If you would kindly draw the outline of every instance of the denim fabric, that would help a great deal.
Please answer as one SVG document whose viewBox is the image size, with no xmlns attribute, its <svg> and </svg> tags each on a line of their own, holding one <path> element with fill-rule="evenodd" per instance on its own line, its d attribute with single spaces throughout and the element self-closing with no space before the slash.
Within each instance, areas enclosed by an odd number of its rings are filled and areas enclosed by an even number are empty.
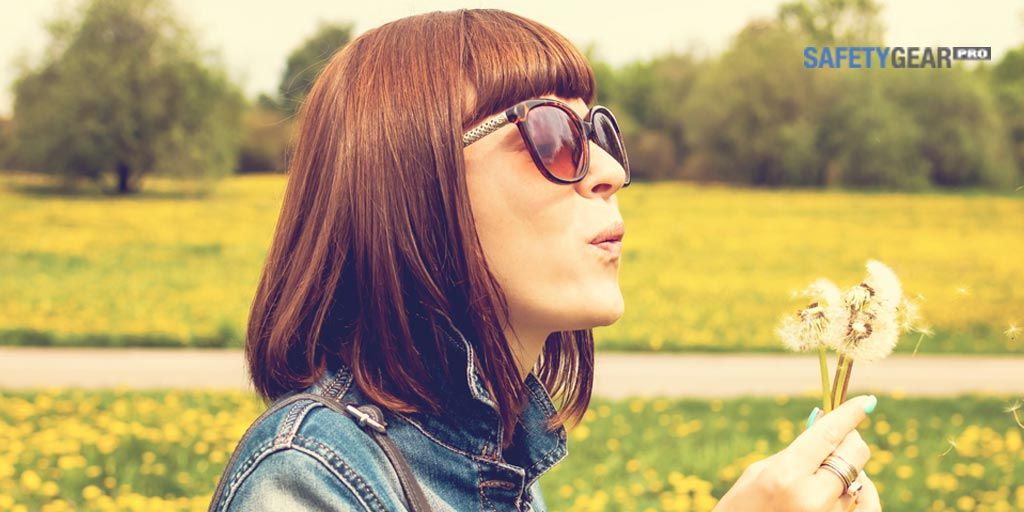
<svg viewBox="0 0 1024 512">
<path fill-rule="evenodd" d="M 547 511 L 537 479 L 568 455 L 565 427 L 546 432 L 544 422 L 556 413 L 548 391 L 531 371 L 525 380 L 530 398 L 518 421 L 511 446 L 502 451 L 500 447 L 500 427 L 495 403 L 482 384 L 479 371 L 474 365 L 472 345 L 450 322 L 445 332 L 451 343 L 460 348 L 456 361 L 466 368 L 466 382 L 447 390 L 443 397 L 451 412 L 441 417 L 421 413 L 403 414 L 384 409 L 388 433 L 406 458 L 434 511 Z M 236 448 L 240 455 L 223 474 L 226 481 L 221 495 L 213 497 L 213 511 L 300 510 L 407 511 L 397 475 L 379 446 L 350 416 L 339 414 L 313 400 L 300 400 L 254 424 L 253 434 Z M 354 383 L 350 367 L 328 370 L 318 382 L 304 391 L 331 396 L 345 402 L 369 403 Z"/>
</svg>

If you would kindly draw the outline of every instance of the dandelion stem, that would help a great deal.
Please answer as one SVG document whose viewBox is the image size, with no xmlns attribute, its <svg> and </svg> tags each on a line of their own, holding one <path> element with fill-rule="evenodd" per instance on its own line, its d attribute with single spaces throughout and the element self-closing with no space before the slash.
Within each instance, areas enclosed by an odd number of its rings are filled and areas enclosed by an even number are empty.
<svg viewBox="0 0 1024 512">
<path fill-rule="evenodd" d="M 841 354 L 840 355 L 832 391 L 832 408 L 835 409 L 845 400 L 845 395 L 849 380 L 849 374 L 851 370 L 853 359 Z"/>
<path fill-rule="evenodd" d="M 843 370 L 845 366 L 846 356 L 843 354 L 839 354 L 835 373 L 830 395 L 831 407 L 833 410 L 839 405 L 837 402 L 837 395 L 843 376 Z"/>
<path fill-rule="evenodd" d="M 829 374 L 826 356 L 826 349 L 824 346 L 820 346 L 818 350 L 822 385 L 822 399 L 823 409 L 826 413 L 831 411 L 831 396 L 832 390 L 829 381 Z"/>
<path fill-rule="evenodd" d="M 839 404 L 844 402 L 846 398 L 847 391 L 849 384 L 852 372 L 853 359 L 847 359 L 846 363 L 846 367 L 844 375 L 844 382 L 840 394 Z"/>
</svg>

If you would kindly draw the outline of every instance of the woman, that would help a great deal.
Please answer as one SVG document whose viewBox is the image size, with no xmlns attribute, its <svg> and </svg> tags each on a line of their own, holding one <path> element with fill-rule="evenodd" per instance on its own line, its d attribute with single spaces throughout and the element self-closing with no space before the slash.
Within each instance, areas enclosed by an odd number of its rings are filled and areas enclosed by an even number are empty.
<svg viewBox="0 0 1024 512">
<path fill-rule="evenodd" d="M 250 372 L 260 396 L 279 405 L 255 421 L 236 449 L 213 496 L 211 510 L 415 510 L 417 501 L 431 510 L 547 510 L 537 479 L 567 455 L 565 423 L 577 424 L 588 406 L 593 373 L 593 327 L 613 324 L 624 312 L 617 280 L 623 226 L 615 194 L 629 183 L 628 161 L 612 114 L 603 108 L 588 110 L 596 85 L 585 58 L 565 38 L 540 24 L 497 9 L 427 13 L 395 21 L 363 34 L 330 59 L 303 104 L 282 210 L 252 308 L 246 350 Z M 721 501 L 720 510 L 847 510 L 842 478 L 818 465 L 833 451 L 859 470 L 870 456 L 854 427 L 864 416 L 865 397 L 857 397 L 820 420 L 783 451 L 749 468 Z M 864 479 L 860 510 L 879 509 L 875 489 Z"/>
</svg>

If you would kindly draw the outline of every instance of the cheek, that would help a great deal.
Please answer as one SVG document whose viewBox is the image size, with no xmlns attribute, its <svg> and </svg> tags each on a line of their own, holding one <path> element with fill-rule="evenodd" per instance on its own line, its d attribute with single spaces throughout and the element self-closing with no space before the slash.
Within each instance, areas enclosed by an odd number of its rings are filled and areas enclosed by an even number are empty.
<svg viewBox="0 0 1024 512">
<path fill-rule="evenodd" d="M 518 164 L 510 166 L 471 170 L 467 179 L 475 221 L 488 262 L 509 295 L 520 294 L 530 289 L 551 288 L 563 285 L 572 272 L 572 263 L 578 260 L 583 248 L 580 243 L 573 246 L 572 241 L 584 235 L 573 231 L 578 224 L 572 213 L 574 188 L 560 187 L 548 181 L 528 162 L 529 169 Z"/>
<path fill-rule="evenodd" d="M 580 329 L 613 323 L 622 313 L 623 305 L 616 277 L 584 241 L 593 223 L 574 188 L 552 184 L 533 169 L 482 169 L 467 179 L 476 226 L 487 261 L 499 284 L 505 292 L 512 316 L 529 323 L 546 326 L 551 330 Z"/>
</svg>

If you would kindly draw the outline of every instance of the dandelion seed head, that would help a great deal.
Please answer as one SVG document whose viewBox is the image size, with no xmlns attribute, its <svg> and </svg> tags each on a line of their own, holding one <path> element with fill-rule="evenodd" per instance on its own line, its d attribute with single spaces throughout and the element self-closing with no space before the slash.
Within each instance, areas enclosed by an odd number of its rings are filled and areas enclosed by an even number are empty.
<svg viewBox="0 0 1024 512">
<path fill-rule="evenodd" d="M 793 315 L 788 315 L 784 317 L 776 331 L 777 335 L 788 349 L 799 352 L 815 349 L 822 344 L 824 335 L 827 331 L 828 321 L 823 308 L 816 303 L 812 304 Z"/>
<path fill-rule="evenodd" d="M 902 299 L 902 286 L 897 276 L 888 266 L 876 260 L 869 260 L 866 265 L 867 275 L 863 282 L 847 290 L 843 295 L 843 302 L 847 311 L 845 317 L 837 316 L 830 327 L 826 343 L 840 353 L 856 361 L 876 361 L 891 354 L 898 340 L 901 329 L 905 324 L 904 317 L 908 308 Z"/>
<path fill-rule="evenodd" d="M 839 288 L 828 280 L 823 278 L 819 278 L 810 284 L 807 288 L 797 291 L 795 295 L 812 298 L 812 302 L 805 307 L 797 311 L 796 315 L 785 315 L 776 330 L 776 334 L 788 349 L 799 352 L 816 349 L 822 345 L 833 321 L 833 317 L 843 309 Z"/>
<path fill-rule="evenodd" d="M 863 322 L 859 321 L 855 321 L 850 325 L 850 329 L 858 336 L 863 337 L 870 333 L 867 325 Z"/>
<path fill-rule="evenodd" d="M 902 297 L 902 285 L 895 273 L 890 267 L 879 261 L 872 259 L 866 263 L 867 273 L 864 283 L 868 285 L 874 290 L 877 302 L 884 308 L 895 308 L 899 303 Z"/>
</svg>

